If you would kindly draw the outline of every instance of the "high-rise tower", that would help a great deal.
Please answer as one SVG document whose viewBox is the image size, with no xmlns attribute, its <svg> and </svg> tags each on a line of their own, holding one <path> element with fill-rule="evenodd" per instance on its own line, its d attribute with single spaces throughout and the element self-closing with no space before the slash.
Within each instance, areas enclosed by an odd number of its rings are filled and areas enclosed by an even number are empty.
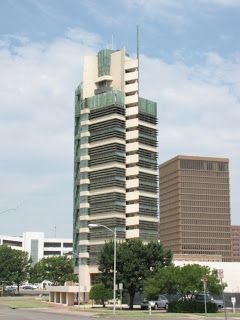
<svg viewBox="0 0 240 320">
<path fill-rule="evenodd" d="M 176 254 L 222 256 L 223 261 L 231 261 L 231 244 L 230 221 L 229 169 L 228 168 L 228 159 L 207 157 L 183 156 L 178 156 L 161 164 L 159 169 L 160 183 L 160 239 L 162 244 Z"/>
<path fill-rule="evenodd" d="M 112 234 L 103 228 L 89 229 L 87 224 L 92 223 L 102 224 L 110 228 L 118 227 L 117 239 L 121 240 L 133 238 L 140 238 L 146 241 L 158 239 L 157 149 L 157 108 L 156 103 L 139 97 L 138 68 L 138 59 L 131 59 L 124 50 L 113 50 L 103 49 L 95 56 L 89 56 L 85 57 L 83 69 L 83 82 L 75 91 L 75 138 L 74 161 L 74 213 L 73 220 L 74 236 L 73 240 L 74 252 L 81 257 L 81 278 L 87 292 L 94 279 L 94 275 L 98 273 L 97 264 L 97 255 L 106 241 L 111 239 Z"/>
</svg>

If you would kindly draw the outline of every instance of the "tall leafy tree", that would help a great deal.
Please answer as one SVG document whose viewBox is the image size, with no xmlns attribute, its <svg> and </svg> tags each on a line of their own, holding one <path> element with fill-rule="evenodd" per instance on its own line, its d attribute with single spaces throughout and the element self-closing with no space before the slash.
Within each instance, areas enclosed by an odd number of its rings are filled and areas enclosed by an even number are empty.
<svg viewBox="0 0 240 320">
<path fill-rule="evenodd" d="M 19 291 L 19 286 L 20 284 L 28 279 L 31 267 L 31 261 L 29 258 L 27 253 L 22 251 L 13 249 L 7 246 L 3 245 L 4 246 L 0 246 L 0 282 L 4 282 L 13 283 L 17 284 L 18 288 L 18 293 Z"/>
<path fill-rule="evenodd" d="M 13 253 L 11 248 L 7 246 L 3 245 L 1 246 L 0 247 L 0 281 L 1 283 L 5 281 L 7 281 L 5 282 L 11 281 L 11 268 L 10 270 L 11 261 L 13 257 Z"/>
<path fill-rule="evenodd" d="M 31 272 L 31 281 L 34 282 L 41 282 L 45 280 L 49 280 L 49 281 L 53 282 L 54 285 L 64 285 L 65 280 L 66 281 L 77 281 L 77 277 L 73 272 L 72 260 L 68 258 L 65 256 L 58 256 L 54 257 L 50 257 L 44 258 L 37 263 L 36 263 Z"/>
<path fill-rule="evenodd" d="M 146 280 L 144 286 L 144 291 L 147 296 L 151 297 L 161 292 L 166 293 L 172 294 L 177 293 L 181 293 L 182 297 L 186 300 L 191 300 L 194 294 L 199 293 L 203 291 L 203 284 L 201 280 L 204 276 L 207 280 L 207 290 L 213 294 L 219 294 L 221 291 L 221 285 L 219 279 L 217 278 L 217 274 L 216 270 L 212 270 L 206 266 L 201 266 L 197 264 L 191 265 L 184 265 L 183 267 L 175 266 L 171 266 L 166 268 L 160 269 L 151 277 Z"/>
<path fill-rule="evenodd" d="M 30 272 L 31 268 L 31 259 L 29 259 L 28 254 L 27 252 L 19 251 L 20 250 L 15 250 L 14 259 L 13 258 L 14 267 L 12 271 L 13 281 L 18 287 L 18 293 L 19 291 L 19 287 L 22 282 L 26 281 L 29 277 Z"/>
<path fill-rule="evenodd" d="M 159 242 L 151 242 L 145 245 L 140 239 L 131 239 L 117 244 L 117 283 L 123 283 L 125 289 L 128 291 L 130 299 L 129 306 L 132 310 L 135 293 L 143 289 L 144 280 L 158 269 L 171 264 L 172 255 L 170 250 L 165 250 Z M 104 245 L 99 257 L 99 271 L 101 271 L 100 279 L 106 287 L 113 287 L 113 259 L 114 247 L 113 242 L 109 242 Z"/>
</svg>

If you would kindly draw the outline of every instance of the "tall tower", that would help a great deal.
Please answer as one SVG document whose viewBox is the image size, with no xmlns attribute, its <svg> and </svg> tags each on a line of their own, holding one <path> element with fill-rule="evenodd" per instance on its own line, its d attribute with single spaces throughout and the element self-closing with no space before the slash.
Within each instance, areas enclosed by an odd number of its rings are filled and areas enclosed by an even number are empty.
<svg viewBox="0 0 240 320">
<path fill-rule="evenodd" d="M 174 254 L 221 256 L 223 261 L 231 261 L 231 244 L 230 221 L 229 169 L 228 168 L 228 159 L 207 157 L 182 156 L 178 156 L 160 165 L 159 171 L 160 181 L 160 239 L 162 244 L 167 248 L 171 249 Z"/>
<path fill-rule="evenodd" d="M 86 291 L 88 291 L 98 271 L 97 264 L 97 256 L 106 240 L 111 240 L 112 234 L 103 228 L 88 229 L 88 223 L 102 224 L 110 228 L 118 227 L 116 239 L 121 240 L 133 238 L 140 238 L 146 241 L 158 239 L 157 148 L 157 107 L 155 102 L 139 97 L 138 70 L 138 59 L 131 59 L 124 50 L 113 50 L 103 49 L 95 56 L 89 56 L 85 57 L 83 69 L 83 82 L 75 91 L 75 138 L 74 161 L 74 191 L 73 240 L 74 252 L 81 257 L 80 273 Z"/>
</svg>

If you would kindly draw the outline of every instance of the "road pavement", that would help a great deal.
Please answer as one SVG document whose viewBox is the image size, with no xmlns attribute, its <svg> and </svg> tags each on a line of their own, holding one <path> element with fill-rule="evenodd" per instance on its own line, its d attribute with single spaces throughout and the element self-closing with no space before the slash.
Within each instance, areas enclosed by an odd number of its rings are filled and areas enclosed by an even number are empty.
<svg viewBox="0 0 240 320">
<path fill-rule="evenodd" d="M 41 310 L 36 310 L 16 309 L 12 309 L 8 307 L 2 306 L 0 306 L 0 320 L 74 320 L 79 319 L 84 320 L 88 320 L 92 319 L 91 315 L 85 315 L 87 316 L 78 313 L 76 314 L 68 314 L 60 312 L 49 312 Z"/>
<path fill-rule="evenodd" d="M 111 319 L 118 320 L 139 320 L 139 317 L 131 316 L 132 317 L 124 316 L 114 316 L 110 314 L 106 315 L 97 315 L 93 313 L 73 311 L 68 312 L 66 308 L 62 308 L 36 309 L 12 309 L 8 307 L 0 305 L 0 320 L 78 320 L 93 320 L 99 318 L 102 320 L 107 320 Z M 147 315 L 140 318 L 146 320 L 158 320 L 156 319 L 165 320 L 187 320 L 185 319 L 194 320 L 201 320 L 206 319 L 204 315 L 200 316 L 190 314 L 181 316 L 179 314 L 174 317 L 173 313 L 169 319 L 169 315 L 162 313 L 154 313 L 150 316 Z M 215 320 L 223 319 L 225 317 L 220 317 L 216 315 L 216 317 L 211 317 L 208 319 Z M 232 319 L 236 320 L 240 318 L 233 318 L 230 316 L 228 316 L 228 320 Z"/>
</svg>

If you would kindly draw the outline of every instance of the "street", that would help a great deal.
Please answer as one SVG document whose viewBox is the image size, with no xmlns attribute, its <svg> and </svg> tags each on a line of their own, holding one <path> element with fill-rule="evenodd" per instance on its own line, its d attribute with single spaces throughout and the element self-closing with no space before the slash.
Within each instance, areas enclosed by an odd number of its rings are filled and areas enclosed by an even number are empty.
<svg viewBox="0 0 240 320">
<path fill-rule="evenodd" d="M 0 320 L 72 320 L 76 319 L 87 320 L 91 320 L 95 319 L 99 317 L 104 320 L 105 319 L 113 319 L 118 320 L 122 319 L 127 320 L 135 320 L 139 319 L 138 316 L 114 316 L 110 314 L 108 315 L 96 315 L 92 313 L 82 312 L 75 312 L 67 313 L 63 310 L 55 310 L 47 309 L 43 310 L 43 309 L 39 310 L 17 309 L 12 309 L 8 307 L 0 305 Z M 195 320 L 201 320 L 206 319 L 204 315 L 182 315 L 176 314 L 175 318 L 171 313 L 170 320 L 184 320 L 188 319 Z M 164 313 L 155 313 L 150 316 L 146 315 L 140 318 L 149 320 L 151 319 L 154 320 L 154 319 L 169 320 L 169 314 L 164 315 Z M 223 319 L 223 317 L 216 315 L 216 317 L 212 316 L 208 319 L 215 320 Z M 228 319 L 236 319 L 234 320 L 240 319 L 239 317 L 234 317 L 228 316 Z"/>
<path fill-rule="evenodd" d="M 88 320 L 92 318 L 91 316 L 86 316 L 82 315 L 80 317 L 78 312 L 76 315 L 67 314 L 63 313 L 58 313 L 48 312 L 36 310 L 16 309 L 12 309 L 8 307 L 2 306 L 0 306 L 0 320 L 71 320 L 75 319 Z"/>
</svg>

